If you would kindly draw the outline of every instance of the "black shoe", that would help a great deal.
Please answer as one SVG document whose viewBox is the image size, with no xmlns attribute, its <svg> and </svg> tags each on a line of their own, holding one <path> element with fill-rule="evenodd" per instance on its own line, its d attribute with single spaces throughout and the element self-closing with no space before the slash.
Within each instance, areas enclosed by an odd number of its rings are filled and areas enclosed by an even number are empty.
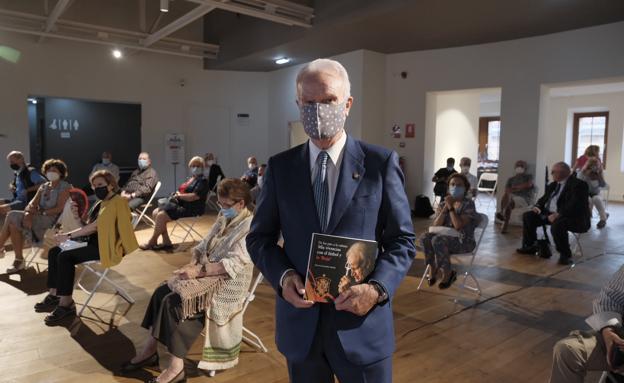
<svg viewBox="0 0 624 383">
<path fill-rule="evenodd" d="M 498 212 L 495 216 L 496 218 L 497 219 L 501 221 L 504 221 L 505 219 L 502 213 Z"/>
<path fill-rule="evenodd" d="M 157 377 L 152 378 L 147 382 L 150 383 L 184 383 L 186 382 L 186 378 L 184 368 L 179 374 L 174 377 L 174 378 L 167 382 L 160 381 Z"/>
<path fill-rule="evenodd" d="M 561 265 L 571 265 L 574 263 L 571 257 L 560 257 L 558 261 L 558 264 Z"/>
<path fill-rule="evenodd" d="M 60 301 L 60 297 L 49 294 L 44 298 L 44 300 L 34 305 L 34 308 L 36 312 L 50 312 L 55 309 L 58 305 Z"/>
<path fill-rule="evenodd" d="M 456 281 L 457 277 L 457 272 L 453 270 L 449 279 L 447 282 L 440 282 L 438 285 L 439 289 L 444 290 L 442 289 L 447 289 Z"/>
<path fill-rule="evenodd" d="M 155 353 L 143 360 L 136 363 L 129 361 L 125 362 L 121 367 L 121 371 L 125 373 L 136 371 L 145 367 L 155 367 L 159 366 L 159 357 L 157 352 L 153 352 Z"/>
<path fill-rule="evenodd" d="M 76 315 L 76 309 L 73 303 L 69 307 L 61 306 L 57 306 L 52 313 L 45 317 L 44 321 L 46 325 L 50 326 L 54 326 L 58 324 L 66 318 L 72 317 Z"/>
<path fill-rule="evenodd" d="M 427 282 L 429 287 L 430 287 L 436 284 L 437 281 L 435 277 L 427 277 Z"/>
<path fill-rule="evenodd" d="M 528 247 L 524 247 L 516 249 L 516 252 L 520 254 L 533 255 L 535 255 L 538 249 L 534 246 L 530 246 Z"/>
</svg>

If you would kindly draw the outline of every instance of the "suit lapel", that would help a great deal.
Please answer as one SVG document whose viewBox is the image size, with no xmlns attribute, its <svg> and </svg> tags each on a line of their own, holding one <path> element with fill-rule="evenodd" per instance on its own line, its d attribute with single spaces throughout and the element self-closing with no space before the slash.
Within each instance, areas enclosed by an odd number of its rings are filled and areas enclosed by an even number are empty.
<svg viewBox="0 0 624 383">
<path fill-rule="evenodd" d="M 309 220 L 309 225 L 313 225 L 313 232 L 320 232 L 320 222 L 316 208 L 311 181 L 310 157 L 309 150 L 309 145 L 307 142 L 301 146 L 301 151 L 297 154 L 296 161 L 290 169 L 293 169 L 288 181 L 301 186 L 295 187 L 298 191 L 294 197 L 296 202 L 295 207 L 301 212 L 301 216 Z"/>
<path fill-rule="evenodd" d="M 330 219 L 326 233 L 332 233 L 340 221 L 348 207 L 365 173 L 365 169 L 363 164 L 364 160 L 364 154 L 359 144 L 349 135 L 345 147 L 345 151 L 342 162 L 337 185 Z"/>
</svg>

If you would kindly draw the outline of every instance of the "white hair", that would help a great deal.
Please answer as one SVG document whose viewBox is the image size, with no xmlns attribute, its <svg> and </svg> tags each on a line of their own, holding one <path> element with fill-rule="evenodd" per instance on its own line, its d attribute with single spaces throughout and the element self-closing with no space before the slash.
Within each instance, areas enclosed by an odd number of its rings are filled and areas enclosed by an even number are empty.
<svg viewBox="0 0 624 383">
<path fill-rule="evenodd" d="M 350 83 L 348 74 L 344 66 L 337 61 L 329 59 L 317 59 L 306 64 L 298 73 L 296 79 L 296 84 L 297 98 L 301 100 L 301 95 L 302 91 L 301 84 L 304 78 L 312 74 L 329 73 L 336 75 L 342 82 L 344 92 L 342 101 L 346 100 L 351 96 L 350 91 Z"/>
</svg>

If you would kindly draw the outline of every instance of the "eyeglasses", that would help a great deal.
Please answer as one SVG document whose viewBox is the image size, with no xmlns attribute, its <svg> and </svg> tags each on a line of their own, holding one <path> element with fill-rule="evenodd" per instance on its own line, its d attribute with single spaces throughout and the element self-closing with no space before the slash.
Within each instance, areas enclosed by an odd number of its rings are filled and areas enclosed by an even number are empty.
<svg viewBox="0 0 624 383">
<path fill-rule="evenodd" d="M 226 203 L 222 203 L 221 201 L 217 201 L 217 205 L 221 208 L 224 209 L 228 209 L 232 207 L 241 201 L 239 200 L 240 201 L 236 201 L 230 204 Z"/>
</svg>

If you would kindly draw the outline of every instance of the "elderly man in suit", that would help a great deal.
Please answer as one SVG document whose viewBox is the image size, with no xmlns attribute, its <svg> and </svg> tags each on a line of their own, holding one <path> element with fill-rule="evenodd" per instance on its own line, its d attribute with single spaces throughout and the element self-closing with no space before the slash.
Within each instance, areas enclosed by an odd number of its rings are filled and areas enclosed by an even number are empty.
<svg viewBox="0 0 624 383">
<path fill-rule="evenodd" d="M 353 103 L 347 71 L 334 60 L 320 59 L 303 66 L 296 79 L 297 100 L 305 130 L 310 141 L 274 156 L 269 161 L 251 230 L 247 238 L 247 246 L 253 261 L 276 290 L 276 341 L 278 348 L 286 357 L 291 381 L 297 383 L 317 383 L 334 382 L 335 375 L 341 383 L 369 382 L 386 383 L 392 382 L 392 354 L 394 350 L 394 335 L 391 299 L 410 266 L 415 254 L 413 227 L 397 153 L 359 141 L 346 134 L 344 124 Z M 351 287 L 339 295 L 333 303 L 314 303 L 304 299 L 304 282 L 313 232 L 377 241 L 379 250 L 373 271 L 362 283 Z M 284 246 L 277 245 L 281 234 Z"/>
<path fill-rule="evenodd" d="M 557 250 L 560 254 L 559 264 L 567 265 L 572 263 L 571 254 L 568 238 L 568 231 L 580 233 L 585 232 L 590 228 L 589 192 L 587 184 L 571 175 L 571 168 L 564 162 L 553 164 L 552 171 L 553 182 L 548 185 L 544 195 L 539 199 L 534 207 L 523 215 L 523 237 L 522 248 L 516 249 L 519 254 L 534 254 L 537 250 L 535 243 L 537 239 L 536 234 L 537 228 L 544 225 L 551 225 L 551 231 Z"/>
</svg>

